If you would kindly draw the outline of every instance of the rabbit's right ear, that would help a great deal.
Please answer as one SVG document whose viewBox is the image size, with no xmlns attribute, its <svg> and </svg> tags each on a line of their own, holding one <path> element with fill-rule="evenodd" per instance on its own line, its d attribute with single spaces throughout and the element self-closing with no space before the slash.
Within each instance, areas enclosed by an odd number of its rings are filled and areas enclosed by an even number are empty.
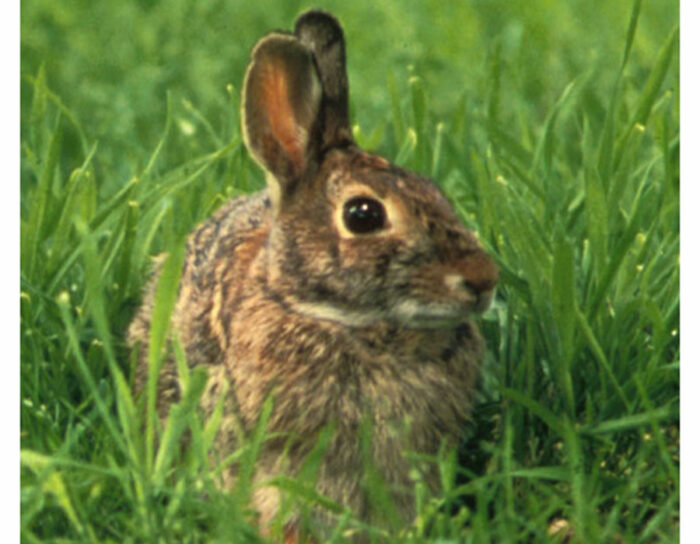
<svg viewBox="0 0 700 544">
<path fill-rule="evenodd" d="M 322 96 L 322 90 L 311 52 L 292 35 L 274 33 L 264 38 L 254 47 L 244 83 L 242 114 L 243 132 L 247 147 L 254 157 L 273 177 L 267 176 L 272 202 L 277 208 L 308 169 L 314 158 L 316 141 L 315 134 Z"/>
</svg>

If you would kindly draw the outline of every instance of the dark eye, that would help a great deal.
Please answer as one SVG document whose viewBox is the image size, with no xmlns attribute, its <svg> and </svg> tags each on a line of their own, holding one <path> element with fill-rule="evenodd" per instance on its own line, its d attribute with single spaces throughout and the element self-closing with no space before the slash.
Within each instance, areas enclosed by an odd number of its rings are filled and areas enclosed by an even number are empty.
<svg viewBox="0 0 700 544">
<path fill-rule="evenodd" d="M 386 213 L 383 205 L 378 201 L 372 198 L 366 197 L 356 197 L 349 200 L 344 204 L 343 213 L 343 220 L 345 225 L 348 230 L 355 234 L 367 234 L 382 229 L 385 225 Z"/>
</svg>

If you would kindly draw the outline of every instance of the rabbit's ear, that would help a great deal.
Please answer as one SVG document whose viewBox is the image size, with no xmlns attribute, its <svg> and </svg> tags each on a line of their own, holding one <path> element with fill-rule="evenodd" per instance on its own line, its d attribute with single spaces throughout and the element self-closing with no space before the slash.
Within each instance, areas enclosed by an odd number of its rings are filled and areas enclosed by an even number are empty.
<svg viewBox="0 0 700 544">
<path fill-rule="evenodd" d="M 246 145 L 253 156 L 272 176 L 267 177 L 273 203 L 277 206 L 283 197 L 292 191 L 294 186 L 307 170 L 316 152 L 314 148 L 318 143 L 314 133 L 321 103 L 322 91 L 311 52 L 292 35 L 274 33 L 264 38 L 255 46 L 245 78 L 243 91 L 242 122 Z"/>
<path fill-rule="evenodd" d="M 301 42 L 313 52 L 323 89 L 323 123 L 321 140 L 324 148 L 328 148 L 348 145 L 353 143 L 348 110 L 348 83 L 346 71 L 345 43 L 342 29 L 338 21 L 331 15 L 319 10 L 311 10 L 298 17 L 295 26 L 295 33 Z"/>
</svg>

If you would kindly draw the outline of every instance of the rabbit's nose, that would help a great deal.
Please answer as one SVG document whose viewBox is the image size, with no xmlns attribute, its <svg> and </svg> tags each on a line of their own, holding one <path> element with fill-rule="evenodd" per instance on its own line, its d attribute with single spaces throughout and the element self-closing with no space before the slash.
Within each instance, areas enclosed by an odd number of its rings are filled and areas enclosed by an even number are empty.
<svg viewBox="0 0 700 544">
<path fill-rule="evenodd" d="M 499 275 L 499 268 L 491 258 L 483 251 L 478 251 L 470 254 L 460 264 L 459 269 L 461 277 L 461 287 L 465 289 L 469 289 L 473 291 L 477 294 L 493 290 L 497 283 Z"/>
</svg>

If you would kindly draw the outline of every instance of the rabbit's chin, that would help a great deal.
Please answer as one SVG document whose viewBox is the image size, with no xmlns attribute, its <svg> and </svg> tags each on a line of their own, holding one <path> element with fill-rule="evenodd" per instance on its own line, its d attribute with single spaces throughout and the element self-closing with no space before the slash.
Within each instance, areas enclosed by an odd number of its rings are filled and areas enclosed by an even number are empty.
<svg viewBox="0 0 700 544">
<path fill-rule="evenodd" d="M 490 305 L 490 297 L 484 297 L 469 303 L 438 303 L 434 302 L 426 303 L 411 299 L 402 300 L 388 311 L 371 310 L 365 311 L 351 310 L 324 303 L 298 302 L 293 306 L 296 311 L 308 317 L 335 322 L 348 327 L 359 328 L 371 327 L 380 323 L 393 323 L 409 329 L 447 329 L 454 328 L 468 319 L 470 315 L 484 311 Z"/>
</svg>

